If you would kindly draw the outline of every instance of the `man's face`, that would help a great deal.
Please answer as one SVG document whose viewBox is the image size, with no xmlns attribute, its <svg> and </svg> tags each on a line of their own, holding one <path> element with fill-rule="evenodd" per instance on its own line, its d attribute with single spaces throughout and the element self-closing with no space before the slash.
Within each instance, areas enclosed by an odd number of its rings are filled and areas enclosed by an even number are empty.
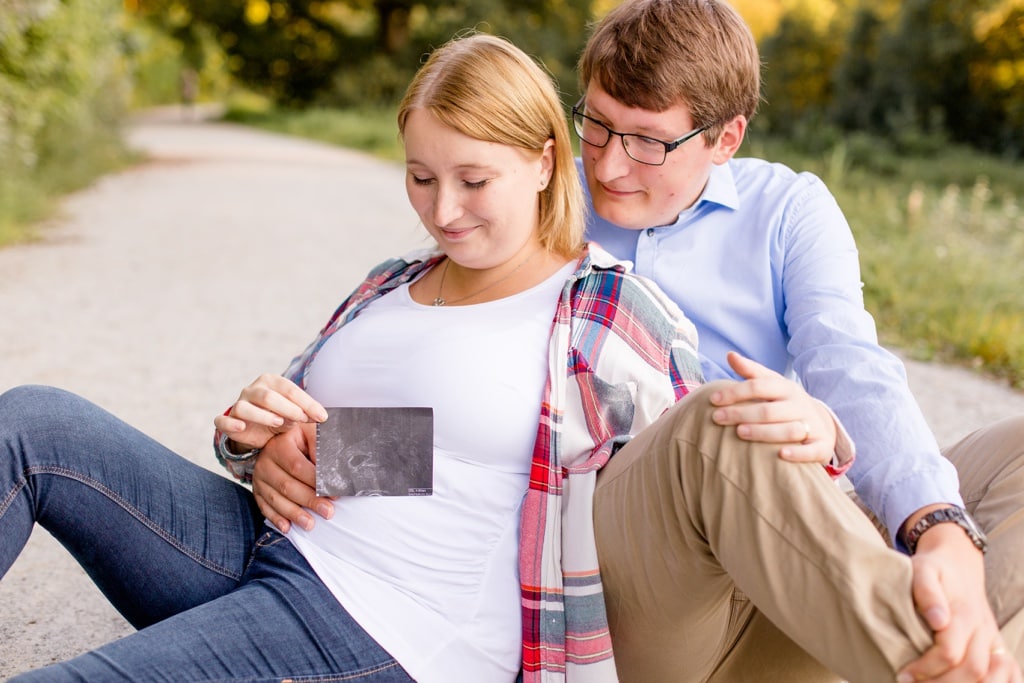
<svg viewBox="0 0 1024 683">
<path fill-rule="evenodd" d="M 581 141 L 581 155 L 587 183 L 596 213 L 617 225 L 638 230 L 670 224 L 697 200 L 707 181 L 714 163 L 723 163 L 730 155 L 723 158 L 717 146 L 707 147 L 703 135 L 697 135 L 669 153 L 661 166 L 644 165 L 628 156 L 618 136 L 612 136 L 605 147 L 599 148 Z M 610 96 L 596 81 L 591 81 L 586 92 L 584 113 L 615 131 L 638 134 L 664 141 L 671 141 L 693 130 L 694 123 L 687 107 L 679 104 L 661 113 L 629 107 Z"/>
</svg>

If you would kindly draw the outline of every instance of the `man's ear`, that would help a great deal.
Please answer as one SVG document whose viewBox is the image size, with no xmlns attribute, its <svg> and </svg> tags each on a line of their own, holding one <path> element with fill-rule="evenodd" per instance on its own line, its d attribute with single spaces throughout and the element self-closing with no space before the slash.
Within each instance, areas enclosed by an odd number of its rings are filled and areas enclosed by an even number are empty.
<svg viewBox="0 0 1024 683">
<path fill-rule="evenodd" d="M 743 140 L 748 123 L 746 116 L 738 115 L 723 125 L 722 133 L 720 134 L 712 160 L 714 164 L 723 164 L 730 160 L 737 152 Z"/>
</svg>

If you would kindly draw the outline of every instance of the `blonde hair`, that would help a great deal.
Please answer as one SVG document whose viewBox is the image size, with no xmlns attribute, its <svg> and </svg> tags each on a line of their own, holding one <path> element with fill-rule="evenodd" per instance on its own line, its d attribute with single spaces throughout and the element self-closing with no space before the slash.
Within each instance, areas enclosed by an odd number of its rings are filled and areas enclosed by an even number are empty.
<svg viewBox="0 0 1024 683">
<path fill-rule="evenodd" d="M 710 145 L 718 138 L 723 124 L 740 114 L 751 120 L 759 104 L 761 63 L 755 40 L 747 25 L 731 6 L 721 0 L 626 0 L 609 12 L 596 26 L 580 59 L 578 71 L 584 91 L 593 80 L 614 99 L 628 106 L 659 112 L 684 103 L 690 110 L 695 127 L 710 126 L 704 137 Z"/>
<path fill-rule="evenodd" d="M 554 166 L 548 186 L 541 192 L 539 214 L 539 237 L 542 245 L 551 252 L 564 256 L 575 256 L 583 246 L 585 206 L 580 182 L 574 160 L 565 115 L 551 78 L 537 63 L 507 40 L 484 34 L 473 34 L 454 39 L 433 52 L 409 85 L 398 111 L 399 130 L 404 135 L 407 118 L 413 109 L 427 110 L 445 125 L 475 139 L 502 144 L 540 153 L 549 139 L 554 141 Z"/>
</svg>

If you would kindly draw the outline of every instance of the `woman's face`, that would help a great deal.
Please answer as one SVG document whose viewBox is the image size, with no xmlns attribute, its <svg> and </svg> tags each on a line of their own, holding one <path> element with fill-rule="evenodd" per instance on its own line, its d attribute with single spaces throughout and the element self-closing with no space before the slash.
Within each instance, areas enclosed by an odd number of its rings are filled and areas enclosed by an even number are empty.
<svg viewBox="0 0 1024 683">
<path fill-rule="evenodd" d="M 404 134 L 407 172 L 406 177 L 407 194 L 422 223 L 447 255 L 460 266 L 475 269 L 486 269 L 499 266 L 539 244 L 538 229 L 539 194 L 550 180 L 554 154 L 551 141 L 539 155 L 511 146 L 475 139 L 442 124 L 428 110 L 414 109 L 407 116 Z"/>
</svg>

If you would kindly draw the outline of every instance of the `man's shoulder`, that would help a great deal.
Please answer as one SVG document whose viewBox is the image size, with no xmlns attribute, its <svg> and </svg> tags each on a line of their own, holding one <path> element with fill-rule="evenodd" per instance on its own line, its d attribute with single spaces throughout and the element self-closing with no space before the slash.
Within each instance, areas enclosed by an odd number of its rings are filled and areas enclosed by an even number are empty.
<svg viewBox="0 0 1024 683">
<path fill-rule="evenodd" d="M 796 170 L 785 164 L 754 157 L 735 157 L 728 162 L 728 166 L 738 187 L 757 185 L 773 187 L 780 191 L 788 189 L 801 189 L 809 187 L 819 187 L 825 191 L 825 183 L 813 172 Z"/>
<path fill-rule="evenodd" d="M 796 170 L 784 164 L 753 157 L 744 157 L 731 159 L 727 165 L 743 208 L 750 209 L 764 209 L 771 206 L 780 206 L 801 205 L 810 200 L 830 198 L 831 193 L 823 181 L 812 172 Z"/>
</svg>

